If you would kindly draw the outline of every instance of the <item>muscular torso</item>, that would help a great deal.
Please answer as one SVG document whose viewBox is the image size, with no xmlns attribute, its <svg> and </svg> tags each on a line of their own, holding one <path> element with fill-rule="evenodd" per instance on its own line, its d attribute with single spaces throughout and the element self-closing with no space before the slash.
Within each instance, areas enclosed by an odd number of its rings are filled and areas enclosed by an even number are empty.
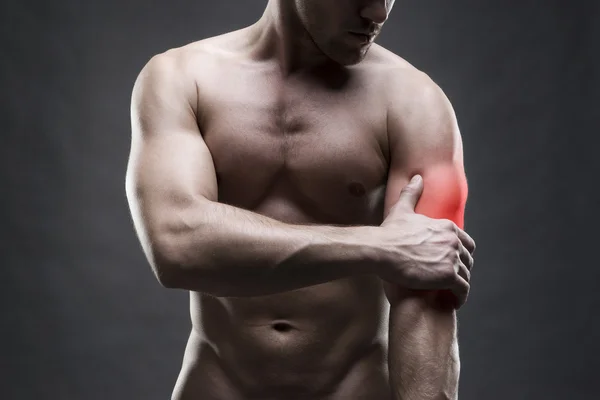
<svg viewBox="0 0 600 400">
<path fill-rule="evenodd" d="M 273 62 L 254 60 L 244 52 L 244 35 L 240 31 L 189 46 L 187 62 L 199 93 L 197 108 L 198 125 L 213 158 L 218 182 L 218 201 L 293 224 L 378 225 L 382 221 L 385 186 L 389 163 L 385 97 L 382 93 L 384 82 L 376 69 L 385 69 L 386 51 L 375 46 L 366 62 L 344 71 L 310 71 L 284 78 Z M 364 275 L 270 296 L 246 298 L 216 298 L 200 293 L 191 293 L 191 312 L 193 328 L 174 398 L 181 399 L 383 399 L 389 397 L 385 359 L 386 302 L 379 277 Z"/>
</svg>

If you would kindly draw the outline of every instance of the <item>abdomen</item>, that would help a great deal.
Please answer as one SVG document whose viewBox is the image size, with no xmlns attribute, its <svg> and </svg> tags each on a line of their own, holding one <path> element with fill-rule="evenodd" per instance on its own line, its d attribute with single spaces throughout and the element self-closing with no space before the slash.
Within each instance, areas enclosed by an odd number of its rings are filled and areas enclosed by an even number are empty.
<svg viewBox="0 0 600 400">
<path fill-rule="evenodd" d="M 333 385 L 342 378 L 352 364 L 369 352 L 381 331 L 385 303 L 379 278 L 369 275 L 345 279 L 276 295 L 248 298 L 216 298 L 194 293 L 192 297 L 192 311 L 193 325 L 213 347 L 220 357 L 223 364 L 248 391 L 260 390 L 273 386 L 273 390 L 318 390 Z"/>
</svg>

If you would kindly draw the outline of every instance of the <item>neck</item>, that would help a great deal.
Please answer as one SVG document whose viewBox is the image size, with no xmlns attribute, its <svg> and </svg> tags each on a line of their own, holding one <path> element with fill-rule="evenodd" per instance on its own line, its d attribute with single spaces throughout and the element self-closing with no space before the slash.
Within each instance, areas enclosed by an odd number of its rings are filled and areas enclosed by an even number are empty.
<svg viewBox="0 0 600 400">
<path fill-rule="evenodd" d="M 320 51 L 299 19 L 294 2 L 290 0 L 270 0 L 262 16 L 257 23 L 253 25 L 255 50 L 257 55 L 263 59 L 275 59 L 278 63 L 282 74 L 286 76 L 298 71 L 308 69 L 317 65 L 333 62 Z"/>
</svg>

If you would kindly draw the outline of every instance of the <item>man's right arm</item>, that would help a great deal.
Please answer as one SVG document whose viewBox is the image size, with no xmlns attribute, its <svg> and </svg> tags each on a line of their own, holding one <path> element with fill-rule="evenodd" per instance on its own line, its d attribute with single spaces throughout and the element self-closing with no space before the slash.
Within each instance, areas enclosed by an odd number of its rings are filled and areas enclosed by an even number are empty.
<svg viewBox="0 0 600 400">
<path fill-rule="evenodd" d="M 135 84 L 132 96 L 132 143 L 126 178 L 126 192 L 134 224 L 144 251 L 160 283 L 167 287 L 203 292 L 222 297 L 258 296 L 287 291 L 364 273 L 373 273 L 380 254 L 364 242 L 375 227 L 344 227 L 289 225 L 249 211 L 218 203 L 217 179 L 211 155 L 197 124 L 197 92 L 195 82 L 187 77 L 174 50 L 155 57 L 144 67 Z"/>
</svg>

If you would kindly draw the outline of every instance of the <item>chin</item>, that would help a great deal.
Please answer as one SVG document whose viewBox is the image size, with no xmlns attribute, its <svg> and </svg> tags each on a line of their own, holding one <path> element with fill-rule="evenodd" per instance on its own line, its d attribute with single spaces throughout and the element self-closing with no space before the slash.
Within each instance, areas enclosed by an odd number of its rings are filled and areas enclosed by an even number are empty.
<svg viewBox="0 0 600 400">
<path fill-rule="evenodd" d="M 332 51 L 329 56 L 332 60 L 339 64 L 343 66 L 350 66 L 358 64 L 363 61 L 366 57 L 370 49 L 371 45 L 366 46 L 368 47 L 360 48 L 338 48 L 336 52 Z"/>
<path fill-rule="evenodd" d="M 343 63 L 340 63 L 345 66 L 351 66 L 356 65 L 362 62 L 366 57 L 366 51 L 365 53 L 358 55 L 352 59 L 345 60 L 347 61 Z"/>
<path fill-rule="evenodd" d="M 318 46 L 322 53 L 329 59 L 342 66 L 350 66 L 358 64 L 365 59 L 372 44 L 370 44 L 364 47 L 350 46 L 346 43 L 339 41 L 333 41 L 323 45 Z"/>
<path fill-rule="evenodd" d="M 344 55 L 337 55 L 339 57 L 331 58 L 339 64 L 343 66 L 352 66 L 361 63 L 366 57 L 368 50 L 365 51 L 346 54 Z"/>
</svg>

